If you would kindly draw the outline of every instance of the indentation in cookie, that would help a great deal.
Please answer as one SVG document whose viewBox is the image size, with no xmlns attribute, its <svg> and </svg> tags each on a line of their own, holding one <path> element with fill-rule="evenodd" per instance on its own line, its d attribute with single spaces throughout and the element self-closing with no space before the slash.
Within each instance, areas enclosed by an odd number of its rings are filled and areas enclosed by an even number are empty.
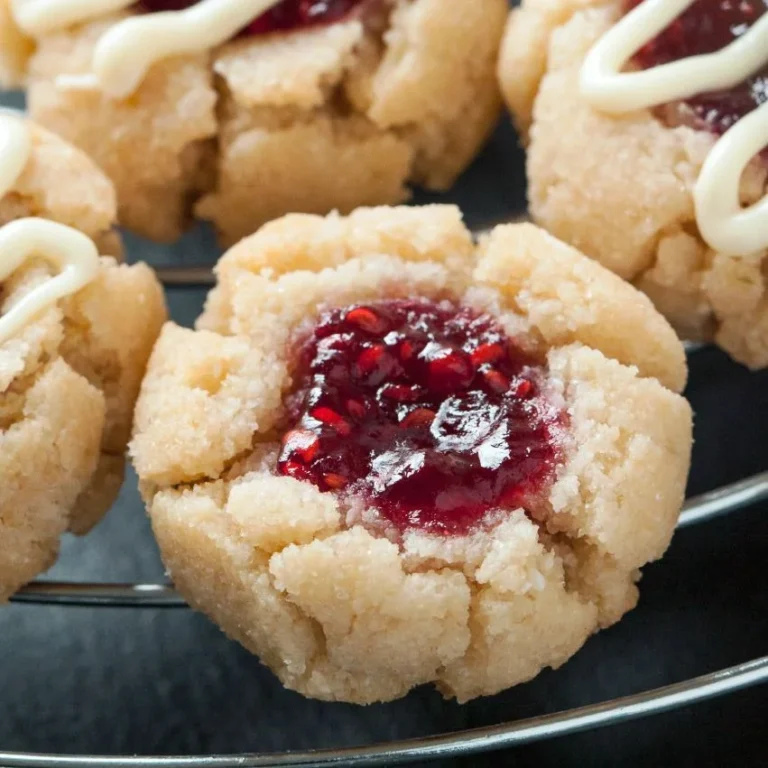
<svg viewBox="0 0 768 768">
<path fill-rule="evenodd" d="M 333 310 L 325 313 L 301 348 L 298 369 L 299 388 L 286 402 L 295 427 L 285 434 L 278 467 L 281 474 L 312 482 L 323 491 L 347 491 L 365 500 L 399 531 L 414 528 L 437 534 L 463 534 L 481 524 L 493 510 L 523 508 L 536 515 L 541 508 L 544 491 L 562 457 L 562 436 L 568 423 L 565 412 L 547 395 L 545 367 L 521 350 L 493 318 L 447 302 L 435 303 L 423 300 L 394 300 Z"/>
<path fill-rule="evenodd" d="M 768 9 L 768 0 L 697 0 L 659 36 L 638 52 L 635 62 L 646 69 L 693 56 L 712 53 L 722 49 L 744 34 Z M 721 135 L 747 114 L 768 100 L 768 66 L 733 89 L 697 95 L 674 107 L 666 116 L 673 122 L 681 121 L 696 128 L 709 130 Z M 644 0 L 625 0 L 626 9 L 631 10 Z"/>
<path fill-rule="evenodd" d="M 276 32 L 285 32 L 308 27 L 334 23 L 341 20 L 362 3 L 363 0 L 282 0 L 257 18 L 242 31 L 242 35 L 258 35 Z M 198 0 L 140 0 L 137 7 L 145 12 L 180 11 L 195 5 Z"/>
</svg>

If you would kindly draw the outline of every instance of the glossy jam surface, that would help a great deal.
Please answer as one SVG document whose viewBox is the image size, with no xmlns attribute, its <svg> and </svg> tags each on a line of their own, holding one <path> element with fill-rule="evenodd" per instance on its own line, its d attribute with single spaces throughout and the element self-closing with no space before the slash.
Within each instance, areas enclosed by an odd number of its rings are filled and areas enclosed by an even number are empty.
<svg viewBox="0 0 768 768">
<path fill-rule="evenodd" d="M 694 4 L 653 41 L 643 48 L 634 59 L 642 68 L 649 68 L 692 56 L 714 52 L 723 48 L 742 35 L 768 10 L 768 0 L 696 0 Z M 742 117 L 768 100 L 768 66 L 736 88 L 700 95 L 687 100 L 680 111 L 680 119 L 694 127 L 707 129 L 717 134 L 723 133 Z M 626 0 L 627 11 L 638 5 L 644 0 Z"/>
<path fill-rule="evenodd" d="M 324 315 L 302 348 L 298 374 L 299 389 L 287 404 L 295 426 L 285 434 L 278 467 L 281 474 L 312 482 L 323 491 L 349 490 L 361 497 L 400 531 L 414 527 L 433 534 L 463 534 L 482 523 L 491 510 L 535 507 L 560 460 L 566 416 L 544 392 L 546 372 L 511 341 L 492 318 L 445 302 L 438 304 L 422 301 L 389 301 L 331 311 Z"/>
<path fill-rule="evenodd" d="M 306 27 L 333 23 L 344 18 L 357 6 L 361 4 L 361 0 L 284 0 L 257 18 L 242 31 L 242 35 L 252 35 L 267 34 L 272 32 L 289 31 Z M 196 0 L 140 0 L 138 7 L 145 12 L 170 11 L 183 10 L 196 4 Z"/>
</svg>

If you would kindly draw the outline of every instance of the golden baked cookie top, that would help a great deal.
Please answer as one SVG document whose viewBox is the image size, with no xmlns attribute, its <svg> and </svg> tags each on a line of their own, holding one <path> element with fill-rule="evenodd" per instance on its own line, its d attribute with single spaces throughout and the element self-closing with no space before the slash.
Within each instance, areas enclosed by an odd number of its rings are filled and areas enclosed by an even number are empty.
<svg viewBox="0 0 768 768">
<path fill-rule="evenodd" d="M 768 145 L 768 104 L 763 104 L 763 92 L 768 81 L 768 7 L 759 0 L 749 0 L 736 6 L 721 0 L 625 0 L 627 14 L 594 45 L 587 56 L 580 73 L 580 91 L 592 106 L 607 113 L 623 114 L 637 109 L 665 106 L 668 115 L 695 126 L 722 135 L 710 151 L 694 187 L 697 225 L 705 241 L 713 248 L 726 255 L 746 255 L 768 248 L 768 199 L 742 210 L 740 184 L 745 167 Z M 622 72 L 634 56 L 638 71 Z"/>
<path fill-rule="evenodd" d="M 0 306 L 0 576 L 0 601 L 54 562 L 62 532 L 86 533 L 112 504 L 122 482 L 125 447 L 131 428 L 133 407 L 148 356 L 165 315 L 161 288 L 146 266 L 118 266 L 112 257 L 100 258 L 96 240 L 114 253 L 120 250 L 113 232 L 116 199 L 110 183 L 86 156 L 18 114 L 0 113 L 0 277 L 3 291 Z"/>
<path fill-rule="evenodd" d="M 0 280 L 6 280 L 30 259 L 42 257 L 50 262 L 59 270 L 58 274 L 32 290 L 0 316 L 0 344 L 7 341 L 24 329 L 25 325 L 56 301 L 73 294 L 95 279 L 99 264 L 99 254 L 94 242 L 79 231 L 45 219 L 28 217 L 7 224 L 0 228 Z M 6 112 L 0 112 L 0 197 L 4 196 L 17 182 L 32 155 L 32 141 L 31 128 L 23 118 Z"/>
<path fill-rule="evenodd" d="M 0 78 L 25 79 L 32 117 L 88 152 L 113 180 L 118 191 L 121 224 L 155 240 L 172 240 L 179 236 L 194 215 L 213 221 L 227 246 L 254 231 L 263 223 L 292 211 L 324 213 L 334 210 L 348 212 L 359 206 L 406 201 L 410 184 L 445 190 L 472 160 L 496 124 L 502 104 L 494 69 L 507 9 L 506 0 L 456 0 L 448 10 L 443 0 L 373 0 L 312 3 L 284 0 L 259 17 L 263 3 L 226 0 L 223 7 L 250 8 L 255 18 L 215 47 L 162 58 L 147 68 L 144 25 L 170 25 L 170 33 L 154 37 L 164 44 L 188 28 L 183 21 L 219 8 L 220 1 L 120 3 L 78 3 L 88 18 L 62 27 L 50 23 L 57 15 L 43 16 L 43 26 L 28 38 L 20 28 L 22 7 L 40 10 L 46 3 L 17 3 L 0 15 L 0 40 L 16 38 L 17 45 L 0 47 Z M 124 31 L 141 36 L 137 63 L 108 71 L 125 74 L 133 90 L 126 96 L 105 91 L 93 70 L 109 40 L 124 39 Z M 62 15 L 66 0 L 52 4 Z"/>
<path fill-rule="evenodd" d="M 83 88 L 98 88 L 115 97 L 126 97 L 133 93 L 155 63 L 176 56 L 204 53 L 239 36 L 245 37 L 315 27 L 358 15 L 372 2 L 360 0 L 339 0 L 333 3 L 301 3 L 294 0 L 143 0 L 138 3 L 133 0 L 37 0 L 30 2 L 10 2 L 14 20 L 22 32 L 34 38 L 105 17 L 122 10 L 138 12 L 121 20 L 103 34 L 96 44 L 91 63 L 92 73 L 71 77 L 62 74 L 59 81 L 64 87 Z"/>
<path fill-rule="evenodd" d="M 430 680 L 459 700 L 492 693 L 565 661 L 595 629 L 617 620 L 636 601 L 636 569 L 664 553 L 683 498 L 690 448 L 690 408 L 678 394 L 687 376 L 682 345 L 643 295 L 598 265 L 531 225 L 501 226 L 476 244 L 453 206 L 360 209 L 348 217 L 293 215 L 267 225 L 226 253 L 196 332 L 168 325 L 158 341 L 138 403 L 132 451 L 166 566 L 183 595 L 273 668 L 286 685 L 315 697 L 363 702 L 391 699 Z"/>
<path fill-rule="evenodd" d="M 761 43 L 768 22 L 764 2 L 725 3 L 714 0 L 673 3 L 588 0 L 526 0 L 510 16 L 499 65 L 503 91 L 528 144 L 529 201 L 533 219 L 642 289 L 685 338 L 715 341 L 738 360 L 756 368 L 768 365 L 768 285 L 765 279 L 766 247 L 760 245 L 767 229 L 760 224 L 768 207 L 768 166 L 759 147 L 768 144 L 765 106 L 760 95 L 766 86 L 766 47 Z M 679 17 L 659 33 L 658 10 L 665 19 L 676 9 Z M 736 62 L 736 69 L 711 66 L 713 56 Z M 594 90 L 594 72 L 602 95 L 615 104 L 612 108 Z M 721 89 L 699 92 L 701 87 Z"/>
</svg>

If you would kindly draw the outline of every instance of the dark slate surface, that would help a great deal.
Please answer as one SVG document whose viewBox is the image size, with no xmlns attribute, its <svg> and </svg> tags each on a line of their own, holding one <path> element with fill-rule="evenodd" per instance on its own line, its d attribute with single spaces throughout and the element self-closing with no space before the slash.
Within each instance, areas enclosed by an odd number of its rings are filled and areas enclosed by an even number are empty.
<svg viewBox="0 0 768 768">
<path fill-rule="evenodd" d="M 0 749 L 112 754 L 203 753 L 286 750 L 364 744 L 491 724 L 594 702 L 677 681 L 768 653 L 768 595 L 764 565 L 768 551 L 767 504 L 679 534 L 665 560 L 646 569 L 640 606 L 619 625 L 595 637 L 567 666 L 499 696 L 458 707 L 425 688 L 396 703 L 365 708 L 310 702 L 284 690 L 264 667 L 200 616 L 184 611 L 49 608 L 17 605 L 0 610 Z M 496 755 L 445 762 L 441 766 L 504 765 L 569 768 L 616 766 L 741 766 L 766 766 L 765 709 L 768 689 L 763 688 L 628 725 L 551 741 Z M 712 348 L 694 355 L 689 396 L 697 413 L 695 458 L 690 490 L 695 494 L 767 468 L 768 373 L 750 374 Z M 159 581 L 164 573 L 131 475 L 116 507 L 88 538 L 66 540 L 61 561 L 50 574 L 54 579 Z M 506 123 L 454 192 L 442 199 L 461 202 L 471 226 L 481 226 L 524 209 L 523 157 Z M 156 263 L 213 261 L 210 233 L 198 231 L 172 250 L 131 240 L 131 256 Z M 182 324 L 191 325 L 204 300 L 202 291 L 177 289 L 168 294 L 173 316 Z"/>
</svg>

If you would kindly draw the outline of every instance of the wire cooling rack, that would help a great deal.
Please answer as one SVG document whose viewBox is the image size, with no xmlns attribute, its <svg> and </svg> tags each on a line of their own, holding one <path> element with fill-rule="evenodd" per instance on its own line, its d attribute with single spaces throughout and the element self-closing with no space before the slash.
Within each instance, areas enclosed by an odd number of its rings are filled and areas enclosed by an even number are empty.
<svg viewBox="0 0 768 768">
<path fill-rule="evenodd" d="M 591 705 L 492 726 L 403 741 L 397 741 L 362 747 L 299 752 L 181 757 L 167 756 L 77 756 L 0 751 L 0 765 L 9 768 L 94 768 L 99 765 L 114 768 L 235 768 L 293 766 L 363 766 L 390 765 L 475 754 L 616 724 L 694 704 L 768 681 L 768 655 L 754 660 L 670 685 Z M 182 609 L 187 605 L 170 583 L 94 583 L 39 581 L 27 586 L 12 598 L 15 603 L 138 609 Z M 766 471 L 711 492 L 689 499 L 684 506 L 678 525 L 678 530 L 701 524 L 768 499 L 768 475 Z M 166 287 L 212 285 L 213 277 L 208 267 L 168 267 L 158 269 L 158 275 Z M 688 344 L 688 354 L 694 354 L 699 346 Z"/>
</svg>

